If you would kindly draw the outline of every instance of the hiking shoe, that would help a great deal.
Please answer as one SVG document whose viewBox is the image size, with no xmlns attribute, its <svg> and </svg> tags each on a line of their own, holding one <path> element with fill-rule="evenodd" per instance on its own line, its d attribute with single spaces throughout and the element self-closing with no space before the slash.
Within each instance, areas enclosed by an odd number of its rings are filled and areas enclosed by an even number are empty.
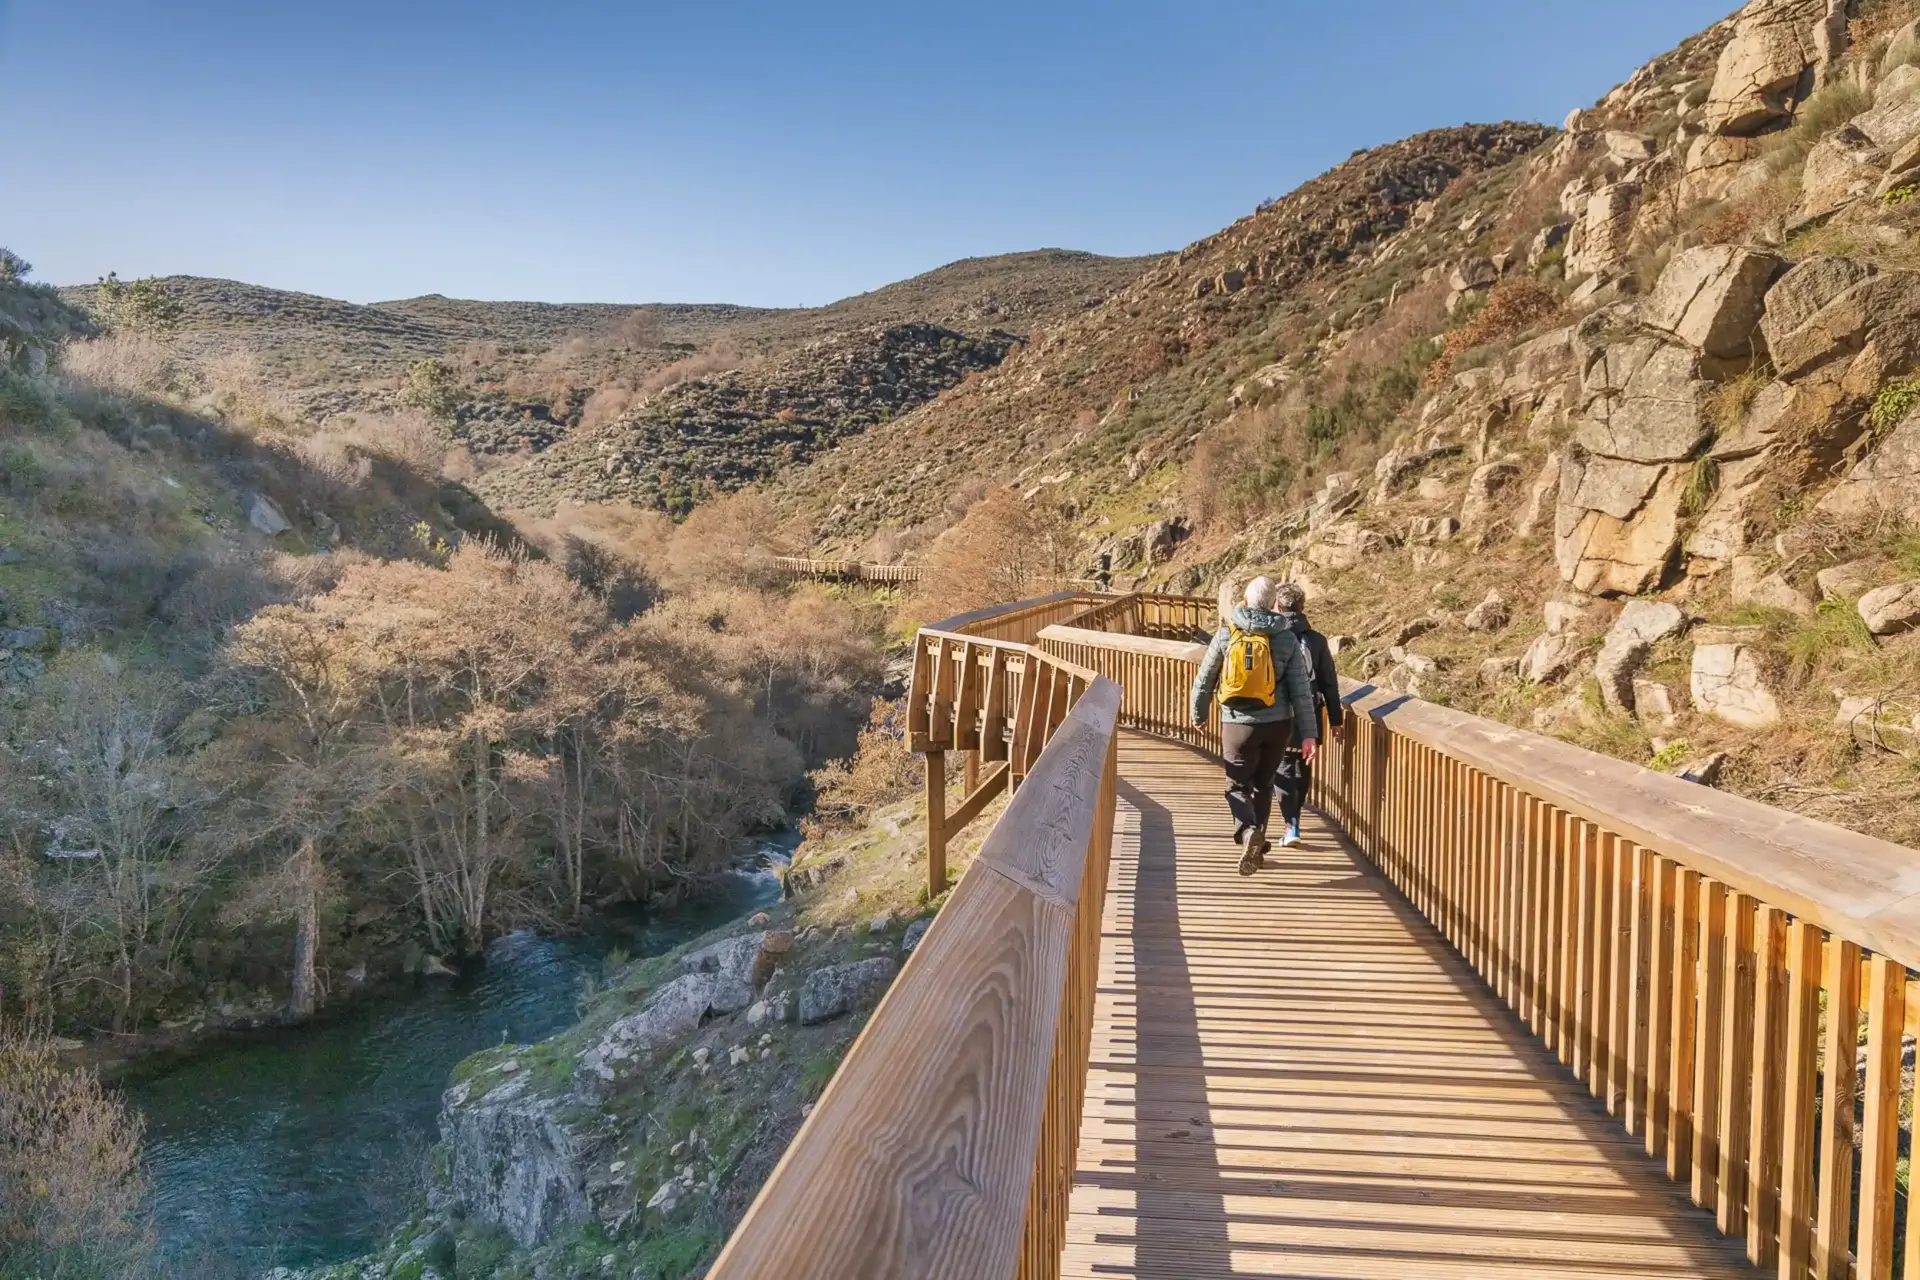
<svg viewBox="0 0 1920 1280">
<path fill-rule="evenodd" d="M 1238 869 L 1241 876 L 1250 876 L 1263 867 L 1263 855 L 1268 845 L 1263 828 L 1255 827 L 1250 830 Z"/>
<path fill-rule="evenodd" d="M 1299 843 L 1302 837 L 1300 831 L 1299 822 L 1296 820 L 1287 824 L 1279 841 L 1282 847 L 1287 847 Z"/>
<path fill-rule="evenodd" d="M 1233 842 L 1238 846 L 1244 846 L 1248 835 L 1252 828 L 1251 824 L 1241 823 L 1237 825 L 1233 837 Z"/>
</svg>

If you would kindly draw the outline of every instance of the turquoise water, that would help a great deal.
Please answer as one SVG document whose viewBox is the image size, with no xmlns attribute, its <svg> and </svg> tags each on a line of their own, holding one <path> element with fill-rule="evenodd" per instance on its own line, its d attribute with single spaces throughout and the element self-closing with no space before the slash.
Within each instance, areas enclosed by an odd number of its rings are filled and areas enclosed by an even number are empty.
<svg viewBox="0 0 1920 1280">
<path fill-rule="evenodd" d="M 218 1045 L 187 1062 L 127 1078 L 121 1087 L 146 1117 L 153 1202 L 163 1253 L 177 1262 L 223 1263 L 207 1273 L 251 1274 L 274 1265 L 311 1265 L 349 1258 L 374 1249 L 406 1210 L 427 1147 L 435 1139 L 438 1105 L 452 1066 L 474 1051 L 506 1041 L 524 1044 L 558 1032 L 575 1020 L 583 977 L 600 975 L 607 952 L 617 946 L 636 958 L 659 953 L 778 897 L 778 880 L 765 873 L 733 877 L 725 893 L 700 905 L 603 922 L 590 938 L 550 938 L 522 932 L 497 940 L 476 972 L 379 995 L 314 1026 L 252 1035 Z"/>
</svg>

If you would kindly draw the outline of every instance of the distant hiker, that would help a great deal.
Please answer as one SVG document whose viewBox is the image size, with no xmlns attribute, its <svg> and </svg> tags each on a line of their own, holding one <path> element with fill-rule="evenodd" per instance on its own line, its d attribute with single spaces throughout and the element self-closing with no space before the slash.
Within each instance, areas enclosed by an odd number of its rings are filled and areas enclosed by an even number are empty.
<svg viewBox="0 0 1920 1280">
<path fill-rule="evenodd" d="M 1279 842 L 1284 847 L 1299 842 L 1302 810 L 1311 785 L 1311 747 L 1315 739 L 1324 739 L 1324 728 L 1341 726 L 1344 712 L 1333 654 L 1325 636 L 1312 629 L 1304 613 L 1305 591 L 1294 583 L 1283 583 L 1276 588 L 1275 609 L 1288 622 L 1307 663 L 1316 713 L 1310 721 L 1295 721 L 1295 740 L 1283 757 L 1279 771 L 1279 791 L 1285 828 Z"/>
<path fill-rule="evenodd" d="M 1306 662 L 1288 619 L 1274 611 L 1277 584 L 1261 576 L 1246 585 L 1244 607 L 1234 607 L 1230 583 L 1223 585 L 1220 601 L 1223 623 L 1210 645 L 1191 690 L 1191 718 L 1196 727 L 1206 724 L 1208 702 L 1218 696 L 1227 786 L 1226 797 L 1237 826 L 1233 839 L 1245 848 L 1239 863 L 1240 875 L 1251 875 L 1263 865 L 1263 855 L 1270 846 L 1265 834 L 1273 797 L 1275 778 L 1286 752 L 1295 744 L 1295 725 L 1307 726 L 1300 746 L 1305 759 L 1311 760 L 1317 745 L 1313 698 Z"/>
</svg>

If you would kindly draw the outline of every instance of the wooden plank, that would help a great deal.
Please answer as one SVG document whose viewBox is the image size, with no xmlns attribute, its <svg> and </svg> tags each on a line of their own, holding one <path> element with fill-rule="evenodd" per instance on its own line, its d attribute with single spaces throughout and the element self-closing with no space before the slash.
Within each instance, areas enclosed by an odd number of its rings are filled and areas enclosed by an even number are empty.
<svg viewBox="0 0 1920 1280">
<path fill-rule="evenodd" d="M 798 1277 L 909 1276 L 962 1280 L 1011 1275 L 1025 1226 L 1028 1194 L 1062 1000 L 1072 917 L 991 869 L 975 864 L 922 942 L 906 972 L 896 981 L 709 1273 L 709 1280 L 794 1280 Z"/>
<path fill-rule="evenodd" d="M 1795 918 L 1789 929 L 1787 953 L 1788 979 L 1785 1058 L 1784 1113 L 1782 1122 L 1778 1273 L 1782 1280 L 1801 1280 L 1808 1272 L 1813 1256 L 1814 1173 L 1819 997 L 1822 981 L 1822 930 L 1811 922 Z"/>
<path fill-rule="evenodd" d="M 1702 881 L 1699 896 L 1699 994 L 1693 1106 L 1692 1197 L 1695 1204 L 1711 1209 L 1717 1208 L 1721 1150 L 1720 1130 L 1722 1073 L 1721 1055 L 1725 1039 L 1727 972 L 1727 889 L 1717 881 Z"/>
<path fill-rule="evenodd" d="M 1008 765 L 1002 762 L 990 766 L 973 791 L 968 794 L 945 816 L 944 833 L 948 840 L 976 819 L 984 810 L 1005 788 L 1009 775 Z"/>
<path fill-rule="evenodd" d="M 1813 1271 L 1818 1280 L 1846 1280 L 1851 1274 L 1853 1183 L 1858 1086 L 1857 1063 L 1861 960 L 1857 945 L 1837 938 L 1827 944 L 1829 978 L 1826 993 L 1823 1057 L 1824 1096 L 1821 1111 L 1820 1162 Z"/>
<path fill-rule="evenodd" d="M 1573 902 L 1571 937 L 1573 952 L 1571 1065 L 1575 1079 L 1588 1079 L 1591 1072 L 1596 1023 L 1594 1015 L 1599 1003 L 1596 993 L 1597 917 L 1597 881 L 1591 824 L 1572 819 L 1568 820 Z"/>
<path fill-rule="evenodd" d="M 1656 856 L 1653 861 L 1655 891 L 1649 976 L 1648 1021 L 1648 1082 L 1645 1132 L 1647 1153 L 1651 1156 L 1664 1156 L 1668 1148 L 1671 1104 L 1674 971 L 1678 869 L 1671 860 Z"/>
<path fill-rule="evenodd" d="M 1866 1008 L 1868 1031 L 1864 1115 L 1863 1119 L 1857 1273 L 1861 1280 L 1892 1280 L 1893 1274 L 1902 1081 L 1902 1040 L 1906 1025 L 1907 974 L 1904 967 L 1887 957 L 1875 955 L 1871 960 Z"/>
<path fill-rule="evenodd" d="M 928 844 L 928 896 L 930 901 L 947 890 L 947 837 L 946 802 L 947 784 L 945 751 L 933 750 L 925 754 L 924 802 Z"/>
<path fill-rule="evenodd" d="M 1732 1276 L 1743 1272 L 1737 1249 L 1715 1237 L 1710 1217 L 1689 1211 L 1636 1145 L 1581 1098 L 1584 1085 L 1553 1069 L 1553 1053 L 1517 1035 L 1461 951 L 1440 945 L 1442 934 L 1310 818 L 1306 841 L 1260 875 L 1236 875 L 1212 765 L 1181 770 L 1173 746 L 1125 734 L 1121 762 L 1139 809 L 1116 838 L 1086 1111 L 1062 1275 L 1204 1280 L 1251 1275 L 1402 1277 Z M 1474 923 L 1472 880 L 1451 897 Z M 1445 843 L 1470 854 L 1473 836 Z"/>
<path fill-rule="evenodd" d="M 1675 887 L 1672 1015 L 1670 1089 L 1667 1160 L 1668 1177 L 1683 1182 L 1689 1181 L 1693 1149 L 1693 1119 L 1698 1025 L 1698 980 L 1701 876 L 1695 870 L 1683 867 L 1677 869 Z"/>
<path fill-rule="evenodd" d="M 1684 862 L 1701 873 L 1915 968 L 1920 968 L 1920 863 L 1907 848 L 1723 792 L 1702 795 L 1696 786 L 1548 738 L 1451 709 L 1343 681 L 1349 713 L 1387 721 L 1396 732 L 1434 747 L 1648 848 Z"/>
<path fill-rule="evenodd" d="M 1118 686 L 1101 678 L 1082 697 L 1025 780 L 1013 804 L 983 843 L 977 861 L 990 865 L 1034 893 L 1067 909 L 1075 904 L 1080 887 L 1089 832 L 1094 828 L 1099 779 L 1117 722 L 1121 693 Z"/>
<path fill-rule="evenodd" d="M 1790 928 L 1784 911 L 1760 903 L 1756 916 L 1754 1035 L 1751 1058 L 1752 1104 L 1749 1150 L 1747 1257 L 1757 1265 L 1772 1266 L 1778 1257 L 1785 1104 L 1787 1081 L 1787 960 Z"/>
<path fill-rule="evenodd" d="M 1630 1046 L 1632 1041 L 1633 985 L 1632 943 L 1635 908 L 1634 850 L 1609 832 L 1606 839 L 1612 861 L 1611 916 L 1613 931 L 1610 947 L 1610 1011 L 1608 1085 L 1605 1102 L 1609 1113 L 1625 1119 L 1630 1077 Z"/>
<path fill-rule="evenodd" d="M 1726 1012 L 1722 1022 L 1719 1137 L 1721 1142 L 1717 1184 L 1716 1221 L 1721 1232 L 1732 1237 L 1744 1237 L 1750 1196 L 1747 1167 L 1752 1118 L 1755 1005 L 1754 962 L 1756 904 L 1745 894 L 1734 892 L 1725 894 L 1724 957 L 1723 997 Z"/>
</svg>

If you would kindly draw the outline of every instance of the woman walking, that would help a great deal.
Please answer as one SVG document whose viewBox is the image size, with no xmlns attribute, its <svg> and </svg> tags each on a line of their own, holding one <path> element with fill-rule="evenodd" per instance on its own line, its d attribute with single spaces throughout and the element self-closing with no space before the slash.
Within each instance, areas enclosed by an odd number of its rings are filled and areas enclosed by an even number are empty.
<svg viewBox="0 0 1920 1280">
<path fill-rule="evenodd" d="M 1222 624 L 1209 647 L 1191 690 L 1191 718 L 1196 728 L 1206 723 L 1208 701 L 1219 701 L 1227 803 L 1236 824 L 1233 840 L 1244 848 L 1239 863 L 1240 875 L 1251 875 L 1263 865 L 1275 779 L 1288 750 L 1295 747 L 1296 725 L 1304 735 L 1298 745 L 1304 759 L 1310 762 L 1316 750 L 1318 728 L 1307 664 L 1289 619 L 1274 611 L 1278 586 L 1263 575 L 1246 585 L 1243 606 L 1234 608 L 1230 582 L 1221 588 Z"/>
</svg>

